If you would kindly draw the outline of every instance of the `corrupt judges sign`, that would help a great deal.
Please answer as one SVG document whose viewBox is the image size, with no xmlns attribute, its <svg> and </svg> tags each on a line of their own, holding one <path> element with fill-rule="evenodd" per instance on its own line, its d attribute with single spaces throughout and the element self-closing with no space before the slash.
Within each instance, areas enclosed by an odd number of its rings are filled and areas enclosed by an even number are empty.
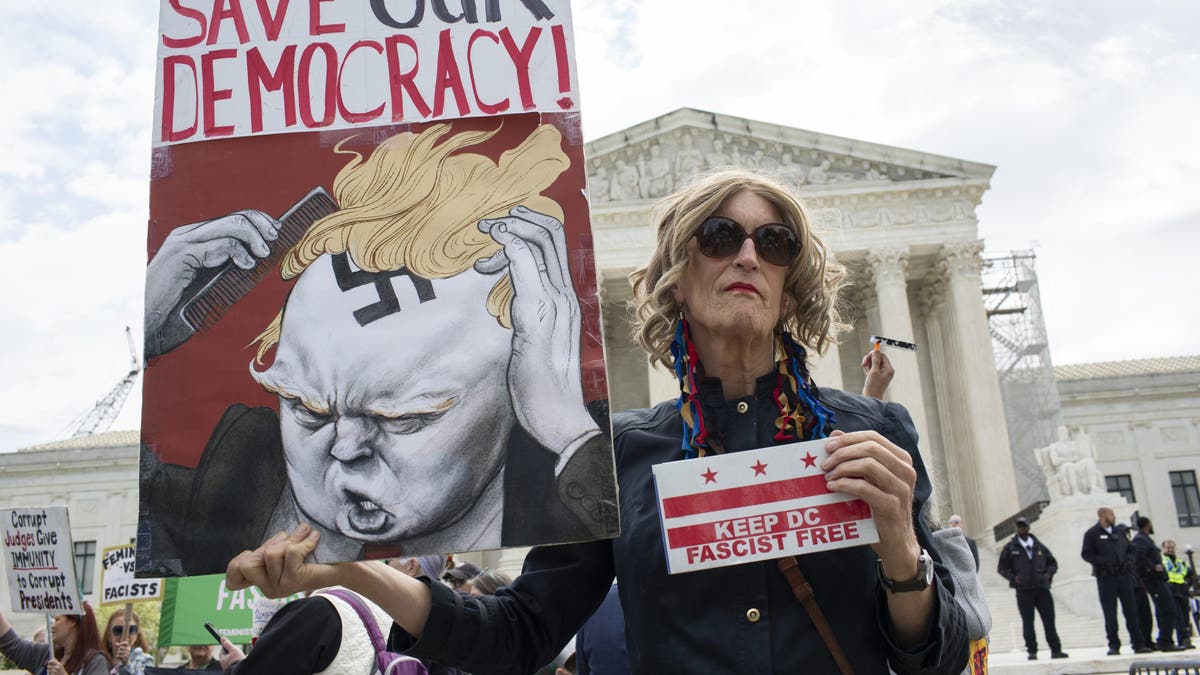
<svg viewBox="0 0 1200 675">
<path fill-rule="evenodd" d="M 869 506 L 864 501 L 828 491 L 821 463 L 827 456 L 823 440 L 819 440 L 661 464 L 653 467 L 669 573 L 673 574 L 878 542 L 878 536 Z"/>
<path fill-rule="evenodd" d="M 44 507 L 5 509 L 0 511 L 0 520 L 3 524 L 4 556 L 8 570 L 8 582 L 13 611 L 48 614 L 82 614 L 82 604 L 75 574 L 73 552 L 67 507 L 63 506 Z"/>
</svg>

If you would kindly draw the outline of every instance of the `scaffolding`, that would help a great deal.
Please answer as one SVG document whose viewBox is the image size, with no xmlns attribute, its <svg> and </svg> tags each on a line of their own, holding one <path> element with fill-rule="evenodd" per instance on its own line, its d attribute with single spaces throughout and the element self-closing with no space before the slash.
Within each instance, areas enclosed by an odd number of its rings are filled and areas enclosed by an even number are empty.
<svg viewBox="0 0 1200 675">
<path fill-rule="evenodd" d="M 1043 472 L 1034 450 L 1055 442 L 1057 428 L 1063 423 L 1061 405 L 1056 384 L 1038 288 L 1035 254 L 1031 251 L 1015 251 L 1002 256 L 985 258 L 982 270 L 983 295 L 1006 417 L 1020 504 L 1024 508 L 1049 497 Z"/>
</svg>

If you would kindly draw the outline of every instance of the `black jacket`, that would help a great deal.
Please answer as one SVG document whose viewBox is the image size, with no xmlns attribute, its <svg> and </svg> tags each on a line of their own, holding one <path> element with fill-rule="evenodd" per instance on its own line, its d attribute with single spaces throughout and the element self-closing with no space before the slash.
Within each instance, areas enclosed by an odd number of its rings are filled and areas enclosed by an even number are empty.
<svg viewBox="0 0 1200 675">
<path fill-rule="evenodd" d="M 1168 576 L 1165 569 L 1156 571 L 1154 566 L 1162 566 L 1163 555 L 1160 549 L 1149 535 L 1139 531 L 1134 536 L 1130 544 L 1132 550 L 1134 571 L 1138 580 L 1143 583 L 1152 580 L 1167 580 Z"/>
<path fill-rule="evenodd" d="M 653 408 L 614 415 L 614 441 L 619 487 L 621 534 L 618 539 L 533 549 L 526 558 L 523 574 L 494 597 L 468 598 L 432 584 L 432 607 L 420 641 L 394 627 L 392 647 L 476 673 L 529 673 L 551 659 L 599 606 L 616 574 L 625 619 L 629 663 L 634 673 L 750 673 L 837 672 L 833 659 L 773 560 L 668 576 L 651 466 L 681 458 L 682 420 L 671 401 Z M 875 571 L 876 556 L 868 545 L 801 556 L 800 565 L 856 674 L 886 674 L 889 662 L 896 673 L 960 673 L 966 665 L 968 640 L 962 611 L 953 598 L 953 583 L 940 561 L 935 567 L 937 596 L 934 623 L 923 645 L 904 651 L 891 640 L 885 598 Z M 900 405 L 824 389 L 818 396 L 837 416 L 836 428 L 846 430 L 876 429 L 912 454 L 918 474 L 913 507 L 919 543 L 937 557 L 931 534 L 919 515 L 931 491 L 911 419 Z M 720 433 L 729 452 L 774 445 L 776 407 L 771 398 L 776 378 L 760 378 L 757 395 L 726 402 L 718 383 L 704 382 L 699 393 L 711 411 L 710 432 Z M 747 403 L 746 413 L 736 413 L 738 403 Z"/>
<path fill-rule="evenodd" d="M 1097 523 L 1084 533 L 1081 557 L 1093 567 L 1093 575 L 1097 577 L 1131 573 L 1132 569 L 1133 557 L 1129 544 L 1127 527 L 1119 524 L 1114 526 L 1111 534 Z"/>
<path fill-rule="evenodd" d="M 1009 586 L 1020 590 L 1033 589 L 1047 589 L 1051 587 L 1052 579 L 1058 568 L 1057 562 L 1050 550 L 1035 537 L 1031 535 L 1033 552 L 1031 558 L 1017 536 L 1007 543 L 1000 553 L 997 572 L 1009 581 Z"/>
</svg>

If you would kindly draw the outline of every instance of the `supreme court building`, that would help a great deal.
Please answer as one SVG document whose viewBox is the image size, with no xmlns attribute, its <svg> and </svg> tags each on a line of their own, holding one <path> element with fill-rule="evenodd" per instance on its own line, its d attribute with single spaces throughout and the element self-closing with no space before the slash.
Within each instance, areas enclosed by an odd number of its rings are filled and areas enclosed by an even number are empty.
<svg viewBox="0 0 1200 675">
<path fill-rule="evenodd" d="M 981 284 L 982 249 L 976 212 L 996 167 L 969 161 L 684 108 L 592 141 L 586 145 L 596 265 L 602 284 L 604 326 L 613 410 L 647 406 L 679 395 L 674 376 L 648 366 L 644 353 L 631 341 L 626 304 L 632 294 L 626 275 L 649 259 L 654 243 L 650 212 L 654 202 L 699 173 L 723 166 L 737 166 L 774 173 L 811 206 L 819 233 L 849 273 L 850 285 L 841 312 L 855 328 L 816 362 L 812 373 L 818 385 L 861 392 L 864 378 L 859 365 L 873 334 L 918 343 L 918 352 L 888 351 L 897 372 L 886 397 L 904 405 L 913 417 L 936 494 L 931 515 L 942 521 L 953 511 L 964 515 L 969 532 L 976 537 L 1021 508 Z"/>
</svg>

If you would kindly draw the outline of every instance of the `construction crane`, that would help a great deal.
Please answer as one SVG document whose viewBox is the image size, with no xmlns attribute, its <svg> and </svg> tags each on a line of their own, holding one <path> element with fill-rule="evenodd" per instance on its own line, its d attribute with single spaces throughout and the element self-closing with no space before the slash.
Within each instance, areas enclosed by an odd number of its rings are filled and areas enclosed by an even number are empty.
<svg viewBox="0 0 1200 675">
<path fill-rule="evenodd" d="M 106 431 L 118 415 L 141 369 L 138 359 L 130 327 L 126 326 L 125 330 L 129 349 L 131 363 L 129 372 L 87 413 L 72 435 L 78 437 Z"/>
</svg>

